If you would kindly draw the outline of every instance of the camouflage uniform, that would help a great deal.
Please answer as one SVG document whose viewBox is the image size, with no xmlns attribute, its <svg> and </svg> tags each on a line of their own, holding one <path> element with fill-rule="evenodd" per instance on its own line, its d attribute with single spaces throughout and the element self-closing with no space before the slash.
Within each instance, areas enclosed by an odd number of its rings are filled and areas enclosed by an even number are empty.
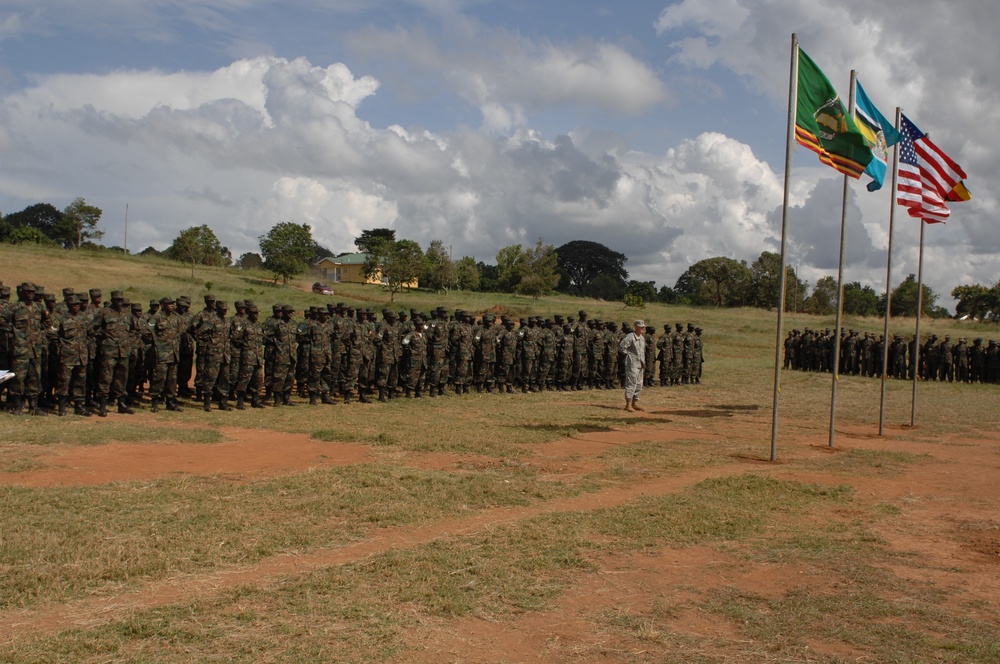
<svg viewBox="0 0 1000 664">
<path fill-rule="evenodd" d="M 13 401 L 11 411 L 20 415 L 26 398 L 32 414 L 42 415 L 46 413 L 39 408 L 38 400 L 41 390 L 41 356 L 44 339 L 42 307 L 35 302 L 35 285 L 24 282 L 19 289 L 19 300 L 4 310 L 3 314 L 4 328 L 8 336 L 9 366 L 16 376 L 7 383 Z"/>
<path fill-rule="evenodd" d="M 260 397 L 264 359 L 263 326 L 258 319 L 259 310 L 256 305 L 250 304 L 248 308 L 248 315 L 242 323 L 243 329 L 237 330 L 238 325 L 234 325 L 231 334 L 232 351 L 234 355 L 233 364 L 238 366 L 237 378 L 235 389 L 238 410 L 245 410 L 245 401 L 248 394 L 251 398 L 251 407 L 256 408 L 263 408 Z"/>
<path fill-rule="evenodd" d="M 131 311 L 123 307 L 123 296 L 120 290 L 111 293 L 112 306 L 101 310 L 100 314 L 94 318 L 94 328 L 100 338 L 99 363 L 97 394 L 99 402 L 99 414 L 102 418 L 107 415 L 107 407 L 109 400 L 118 404 L 119 413 L 132 414 L 132 410 L 125 400 L 127 395 L 127 381 L 133 334 Z"/>
<path fill-rule="evenodd" d="M 151 412 L 158 412 L 160 403 L 165 403 L 167 410 L 177 411 L 181 410 L 176 400 L 177 394 L 176 370 L 179 357 L 179 342 L 181 321 L 174 311 L 175 300 L 169 296 L 160 299 L 160 309 L 147 323 L 147 329 L 154 350 L 155 362 L 153 369 L 153 376 L 150 382 L 150 393 L 152 401 Z"/>
<path fill-rule="evenodd" d="M 85 408 L 86 366 L 89 349 L 89 337 L 92 332 L 90 318 L 80 312 L 81 302 L 74 294 L 67 297 L 67 311 L 60 316 L 58 322 L 51 329 L 52 336 L 57 340 L 59 374 L 56 390 L 59 406 L 58 415 L 66 415 L 68 401 L 72 399 L 75 414 L 88 417 L 91 413 Z"/>
</svg>

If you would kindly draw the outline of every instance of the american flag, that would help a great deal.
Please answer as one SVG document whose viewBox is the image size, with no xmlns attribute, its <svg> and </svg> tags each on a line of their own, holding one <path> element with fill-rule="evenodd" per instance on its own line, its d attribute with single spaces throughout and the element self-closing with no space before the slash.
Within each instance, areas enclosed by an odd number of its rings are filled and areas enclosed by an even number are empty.
<svg viewBox="0 0 1000 664">
<path fill-rule="evenodd" d="M 908 208 L 909 215 L 931 223 L 944 223 L 951 213 L 945 203 L 949 194 L 966 176 L 963 170 L 941 150 L 903 114 L 900 129 L 901 135 L 899 157 L 897 203 Z"/>
</svg>

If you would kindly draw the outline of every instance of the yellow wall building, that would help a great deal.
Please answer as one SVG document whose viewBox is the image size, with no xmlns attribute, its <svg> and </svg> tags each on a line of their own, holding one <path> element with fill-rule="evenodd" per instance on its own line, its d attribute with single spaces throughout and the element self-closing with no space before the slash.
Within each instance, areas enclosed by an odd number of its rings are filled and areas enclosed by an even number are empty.
<svg viewBox="0 0 1000 664">
<path fill-rule="evenodd" d="M 354 253 L 336 257 L 327 257 L 318 261 L 314 266 L 318 279 L 332 284 L 339 283 L 384 284 L 379 275 L 365 276 L 363 270 L 368 254 L 364 253 Z M 408 288 L 416 288 L 420 285 L 417 278 L 408 284 L 403 285 Z"/>
</svg>

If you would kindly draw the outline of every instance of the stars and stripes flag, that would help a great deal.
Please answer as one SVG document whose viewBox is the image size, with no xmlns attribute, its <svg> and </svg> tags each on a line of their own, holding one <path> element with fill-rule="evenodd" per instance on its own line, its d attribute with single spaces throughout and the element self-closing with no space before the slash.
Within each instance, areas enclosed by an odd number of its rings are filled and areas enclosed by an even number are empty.
<svg viewBox="0 0 1000 664">
<path fill-rule="evenodd" d="M 898 171 L 897 203 L 908 208 L 909 215 L 931 223 L 944 223 L 951 214 L 945 201 L 968 200 L 970 196 L 964 186 L 965 172 L 939 148 L 904 115 L 902 115 L 900 129 L 901 134 Z"/>
</svg>

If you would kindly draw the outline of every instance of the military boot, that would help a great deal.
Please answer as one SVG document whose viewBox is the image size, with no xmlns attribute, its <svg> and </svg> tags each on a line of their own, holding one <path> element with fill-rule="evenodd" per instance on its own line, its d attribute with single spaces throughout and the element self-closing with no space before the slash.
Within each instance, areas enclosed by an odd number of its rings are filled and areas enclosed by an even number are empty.
<svg viewBox="0 0 1000 664">
<path fill-rule="evenodd" d="M 242 391 L 237 393 L 236 410 L 245 410 L 245 399 L 246 393 Z"/>
<path fill-rule="evenodd" d="M 387 402 L 387 393 L 386 388 L 380 386 L 379 391 L 379 395 L 378 400 L 383 403 Z"/>
<path fill-rule="evenodd" d="M 412 393 L 410 388 L 406 386 L 404 396 L 408 399 L 412 398 Z"/>
<path fill-rule="evenodd" d="M 259 393 L 255 390 L 251 396 L 251 408 L 261 409 L 265 407 L 260 398 Z"/>
<path fill-rule="evenodd" d="M 232 411 L 233 409 L 228 403 L 228 395 L 220 396 L 219 403 L 219 411 Z"/>
<path fill-rule="evenodd" d="M 151 402 L 151 406 L 150 409 L 153 414 L 159 412 L 161 400 L 154 397 Z"/>
<path fill-rule="evenodd" d="M 123 398 L 119 398 L 117 401 L 117 409 L 119 414 L 134 414 L 135 411 L 130 407 L 127 401 Z"/>
<path fill-rule="evenodd" d="M 470 392 L 469 388 L 467 384 L 463 384 L 462 389 L 463 394 L 469 394 Z"/>
<path fill-rule="evenodd" d="M 108 398 L 103 396 L 99 400 L 99 408 L 97 413 L 99 417 L 107 417 L 108 413 L 107 406 Z"/>
<path fill-rule="evenodd" d="M 283 401 L 281 393 L 275 392 L 273 394 L 273 406 L 276 407 L 283 405 Z"/>
<path fill-rule="evenodd" d="M 366 394 L 364 390 L 360 390 L 358 394 L 358 401 L 361 403 L 367 403 L 365 404 L 371 403 Z"/>
<path fill-rule="evenodd" d="M 318 397 L 316 392 L 310 392 L 309 395 L 309 405 L 314 406 L 318 405 Z"/>
<path fill-rule="evenodd" d="M 169 411 L 178 412 L 182 412 L 182 408 L 179 405 L 175 398 L 169 398 L 166 403 L 166 409 Z"/>
<path fill-rule="evenodd" d="M 86 408 L 85 404 L 83 400 L 79 400 L 74 402 L 74 414 L 79 416 L 86 417 L 90 417 L 92 414 L 90 410 Z"/>
<path fill-rule="evenodd" d="M 202 407 L 204 412 L 211 412 L 211 395 L 203 395 L 202 399 L 203 403 Z"/>
<path fill-rule="evenodd" d="M 291 401 L 291 391 L 284 392 L 283 401 L 283 406 L 296 406 L 299 405 Z"/>
<path fill-rule="evenodd" d="M 60 396 L 58 402 L 58 416 L 62 417 L 67 414 L 68 398 L 64 396 Z"/>
<path fill-rule="evenodd" d="M 321 403 L 327 405 L 334 405 L 338 402 L 331 398 L 330 394 L 325 392 L 321 394 Z"/>
<path fill-rule="evenodd" d="M 415 390 L 414 395 L 417 398 L 423 398 L 423 394 L 421 390 L 419 388 Z"/>
</svg>

